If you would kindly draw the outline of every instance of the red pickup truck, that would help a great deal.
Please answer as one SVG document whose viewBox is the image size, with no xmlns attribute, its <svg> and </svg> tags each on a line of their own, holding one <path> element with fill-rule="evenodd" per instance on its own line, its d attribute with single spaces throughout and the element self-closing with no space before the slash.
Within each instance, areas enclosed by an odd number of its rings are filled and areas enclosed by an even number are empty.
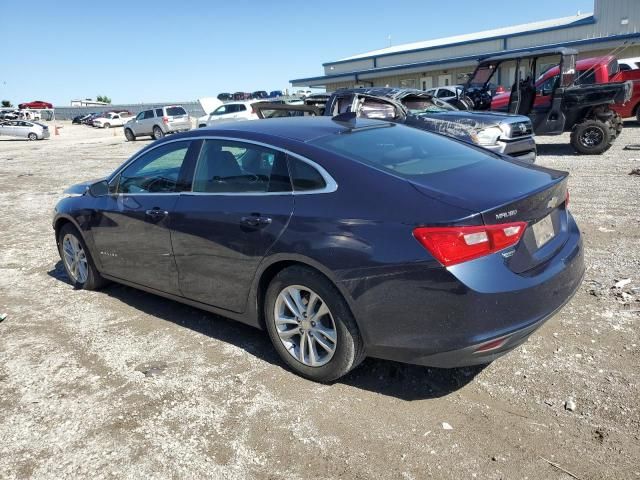
<svg viewBox="0 0 640 480">
<path fill-rule="evenodd" d="M 618 68 L 617 59 L 613 56 L 604 56 L 585 59 L 576 62 L 576 85 L 599 84 L 617 82 L 633 81 L 633 91 L 631 99 L 623 104 L 615 104 L 610 107 L 623 118 L 636 117 L 640 122 L 640 69 L 623 71 Z M 551 104 L 551 95 L 559 79 L 559 66 L 548 69 L 535 83 L 536 95 L 534 102 L 534 107 L 544 107 Z M 494 96 L 491 102 L 491 110 L 507 111 L 510 97 L 510 92 Z"/>
</svg>

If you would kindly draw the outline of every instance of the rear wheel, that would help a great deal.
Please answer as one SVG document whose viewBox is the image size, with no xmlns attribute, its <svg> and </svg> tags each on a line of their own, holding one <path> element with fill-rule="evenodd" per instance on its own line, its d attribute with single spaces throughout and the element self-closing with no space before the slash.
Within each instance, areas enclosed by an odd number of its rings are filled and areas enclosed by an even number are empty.
<svg viewBox="0 0 640 480">
<path fill-rule="evenodd" d="M 136 138 L 132 130 L 128 128 L 126 128 L 124 133 L 127 140 L 128 141 L 135 141 L 136 139 Z"/>
<path fill-rule="evenodd" d="M 164 134 L 161 128 L 157 126 L 156 125 L 153 129 L 153 135 L 152 135 L 155 140 L 158 140 L 164 137 Z"/>
<path fill-rule="evenodd" d="M 66 224 L 60 230 L 58 236 L 58 248 L 66 273 L 74 287 L 79 289 L 94 290 L 104 286 L 107 282 L 99 273 L 94 264 L 90 253 L 77 229 L 72 224 Z"/>
<path fill-rule="evenodd" d="M 364 358 L 364 346 L 358 328 L 347 304 L 337 288 L 325 277 L 315 270 L 299 266 L 285 268 L 273 279 L 267 290 L 264 303 L 266 324 L 269 335 L 276 350 L 284 362 L 298 374 L 314 381 L 329 382 L 340 378 L 358 365 Z"/>
<path fill-rule="evenodd" d="M 28 134 L 28 139 L 32 141 L 34 141 L 38 139 L 37 134 L 32 132 Z"/>
<path fill-rule="evenodd" d="M 575 126 L 571 134 L 571 144 L 575 150 L 582 154 L 600 154 L 610 148 L 613 137 L 611 130 L 610 125 L 604 122 L 597 120 L 587 120 Z"/>
</svg>

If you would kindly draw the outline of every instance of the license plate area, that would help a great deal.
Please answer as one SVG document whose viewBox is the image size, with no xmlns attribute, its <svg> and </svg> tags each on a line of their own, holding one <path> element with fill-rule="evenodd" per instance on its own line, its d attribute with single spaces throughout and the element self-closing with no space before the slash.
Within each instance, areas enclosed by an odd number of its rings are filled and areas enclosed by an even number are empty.
<svg viewBox="0 0 640 480">
<path fill-rule="evenodd" d="M 532 228 L 536 245 L 538 249 L 548 243 L 555 235 L 553 222 L 550 214 L 543 218 L 543 219 L 532 225 Z"/>
</svg>

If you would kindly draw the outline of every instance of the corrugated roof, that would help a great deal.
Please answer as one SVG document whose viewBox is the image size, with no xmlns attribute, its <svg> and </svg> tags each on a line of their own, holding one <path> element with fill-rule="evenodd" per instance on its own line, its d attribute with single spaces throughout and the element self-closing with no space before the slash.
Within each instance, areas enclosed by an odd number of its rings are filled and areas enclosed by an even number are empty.
<svg viewBox="0 0 640 480">
<path fill-rule="evenodd" d="M 388 47 L 383 49 L 375 50 L 337 60 L 339 62 L 354 60 L 375 56 L 397 53 L 419 49 L 431 48 L 466 42 L 479 41 L 491 38 L 525 33 L 531 31 L 568 26 L 575 22 L 579 22 L 593 16 L 593 12 L 572 16 L 523 24 L 478 32 L 410 43 Z"/>
</svg>

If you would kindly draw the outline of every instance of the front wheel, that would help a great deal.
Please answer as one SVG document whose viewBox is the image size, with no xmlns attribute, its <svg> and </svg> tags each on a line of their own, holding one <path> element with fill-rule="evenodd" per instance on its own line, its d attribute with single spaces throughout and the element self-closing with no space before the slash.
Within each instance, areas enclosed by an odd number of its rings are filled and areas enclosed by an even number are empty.
<svg viewBox="0 0 640 480">
<path fill-rule="evenodd" d="M 108 123 L 105 123 L 104 126 L 105 129 L 108 129 L 112 126 Z"/>
<path fill-rule="evenodd" d="M 582 154 L 593 155 L 600 154 L 609 149 L 613 140 L 611 130 L 608 124 L 598 120 L 587 120 L 575 126 L 571 133 L 571 144 L 575 150 Z"/>
<path fill-rule="evenodd" d="M 335 286 L 325 277 L 318 272 L 305 267 L 294 266 L 284 269 L 273 279 L 267 290 L 264 304 L 266 324 L 271 341 L 283 361 L 299 375 L 318 382 L 329 382 L 340 378 L 358 365 L 365 358 L 363 342 L 356 323 L 346 302 Z"/>
<path fill-rule="evenodd" d="M 74 287 L 78 289 L 94 290 L 99 288 L 107 283 L 99 273 L 94 264 L 90 253 L 77 229 L 70 224 L 66 224 L 60 230 L 57 241 L 60 256 L 67 275 Z"/>
<path fill-rule="evenodd" d="M 136 138 L 132 130 L 128 128 L 126 128 L 125 131 L 125 136 L 128 142 L 129 141 L 135 141 L 136 139 Z"/>
<path fill-rule="evenodd" d="M 153 129 L 153 135 L 152 135 L 155 140 L 158 140 L 164 137 L 164 134 L 160 127 L 156 126 Z"/>
</svg>

